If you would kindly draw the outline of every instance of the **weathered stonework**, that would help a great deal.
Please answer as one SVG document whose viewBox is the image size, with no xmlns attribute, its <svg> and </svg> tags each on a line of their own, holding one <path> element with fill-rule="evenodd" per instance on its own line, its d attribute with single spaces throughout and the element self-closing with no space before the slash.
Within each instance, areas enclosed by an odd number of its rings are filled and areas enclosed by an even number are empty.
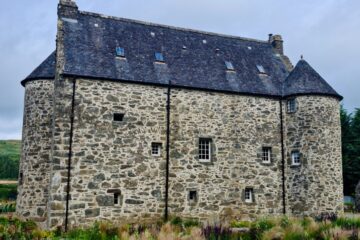
<svg viewBox="0 0 360 240">
<path fill-rule="evenodd" d="M 51 144 L 53 99 L 53 93 L 54 89 L 53 80 L 38 80 L 26 84 L 25 91 L 25 100 L 24 113 L 23 130 L 22 147 L 20 165 L 17 205 L 16 211 L 19 215 L 36 221 L 44 227 L 46 226 L 46 222 L 48 210 L 47 206 L 48 198 L 48 191 L 50 175 L 50 168 L 51 164 L 50 160 Z"/>
<path fill-rule="evenodd" d="M 172 213 L 186 216 L 207 218 L 213 214 L 228 214 L 228 209 L 238 216 L 253 217 L 262 214 L 281 214 L 281 184 L 280 106 L 279 101 L 266 98 L 261 98 L 186 90 L 173 90 L 171 97 L 171 111 L 170 198 L 169 202 Z M 198 138 L 212 138 L 212 163 L 201 163 L 198 159 Z M 263 164 L 261 158 L 262 147 L 271 146 L 273 155 L 271 164 Z M 253 187 L 255 196 L 255 203 L 247 204 L 244 200 L 244 191 L 246 187 Z M 198 190 L 198 200 L 194 205 L 189 202 L 188 195 L 190 190 Z"/>
<path fill-rule="evenodd" d="M 171 89 L 170 140 L 169 212 L 173 215 L 206 219 L 214 215 L 250 218 L 258 216 L 282 214 L 282 180 L 280 102 L 276 99 L 181 89 Z M 71 226 L 90 224 L 96 220 L 104 220 L 134 222 L 141 220 L 162 218 L 165 204 L 166 128 L 166 88 L 160 87 L 82 79 L 76 79 L 74 99 L 74 114 L 68 220 Z M 286 165 L 286 202 L 288 215 L 315 215 L 322 212 L 342 212 L 340 128 L 338 112 L 339 106 L 338 100 L 330 97 L 310 96 L 298 96 L 296 113 L 286 113 L 286 101 L 283 101 L 283 111 Z M 48 220 L 46 227 L 64 226 L 67 192 L 67 167 L 68 161 L 73 79 L 62 79 L 60 91 L 54 95 L 60 98 L 55 106 L 53 134 L 53 154 L 51 168 L 51 182 L 49 178 L 50 125 L 52 88 L 50 81 L 35 81 L 27 84 L 25 109 L 37 108 L 49 116 L 44 117 L 34 110 L 27 114 L 24 123 L 24 155 L 21 167 L 25 177 L 20 193 L 18 213 L 25 217 L 31 217 L 40 222 Z M 211 138 L 212 160 L 209 164 L 198 161 L 198 138 Z M 271 164 L 263 164 L 261 157 L 262 147 L 272 147 Z M 294 149 L 301 152 L 301 165 L 297 167 L 291 166 L 290 154 Z M 29 158 L 35 149 L 38 157 L 45 163 L 39 171 L 33 172 L 31 166 L 38 164 Z M 254 189 L 254 203 L 244 202 L 244 190 L 249 187 Z M 161 156 L 151 156 L 151 142 L 162 143 Z M 40 132 L 27 126 L 32 124 L 36 127 L 46 126 L 44 133 L 39 140 L 33 141 Z M 123 122 L 113 122 L 113 113 L 124 113 Z M 197 201 L 189 200 L 189 191 L 197 191 Z M 32 174 L 34 179 L 40 177 L 42 182 L 28 182 Z M 41 187 L 41 194 L 32 192 L 32 187 Z M 118 204 L 114 204 L 114 193 L 118 193 Z M 34 204 L 26 203 L 27 198 L 40 203 Z M 30 140 L 39 148 L 27 145 Z M 50 186 L 50 197 L 46 194 Z"/>
<path fill-rule="evenodd" d="M 282 37 L 275 35 L 266 42 L 181 29 L 108 17 L 79 11 L 74 1 L 61 0 L 58 9 L 57 50 L 21 84 L 26 85 L 22 155 L 20 169 L 21 181 L 17 203 L 17 215 L 35 220 L 44 228 L 71 227 L 91 224 L 95 221 L 107 220 L 118 222 L 154 221 L 164 216 L 166 203 L 170 215 L 206 219 L 214 216 L 252 218 L 260 216 L 282 214 L 285 206 L 287 215 L 314 215 L 326 212 L 342 212 L 342 182 L 339 103 L 341 98 L 307 62 L 301 59 L 294 69 L 288 58 L 283 55 Z M 199 162 L 199 143 L 202 138 L 209 140 L 211 148 L 211 162 Z M 170 88 L 169 165 L 167 165 L 167 98 L 170 81 L 175 85 Z M 287 96 L 296 96 L 297 112 L 286 113 Z M 291 153 L 296 149 L 300 154 L 301 166 L 291 166 Z M 154 62 L 154 50 L 165 52 L 165 62 Z M 263 148 L 271 149 L 270 162 L 263 163 Z M 115 56 L 116 47 L 127 47 L 125 57 Z M 245 189 L 252 189 L 252 203 L 245 202 Z M 161 144 L 160 155 L 152 154 L 152 143 Z M 166 202 L 166 173 L 169 166 L 169 194 Z"/>
<path fill-rule="evenodd" d="M 341 152 L 341 131 L 339 113 L 340 106 L 338 100 L 331 97 L 315 96 L 300 96 L 296 98 L 297 106 L 297 111 L 294 113 L 286 113 L 285 118 L 286 154 L 287 167 L 286 170 L 287 208 L 289 213 L 303 215 L 315 215 L 324 212 L 339 212 L 343 211 L 343 194 Z M 295 150 L 300 152 L 301 166 L 291 166 L 291 152 Z"/>
</svg>

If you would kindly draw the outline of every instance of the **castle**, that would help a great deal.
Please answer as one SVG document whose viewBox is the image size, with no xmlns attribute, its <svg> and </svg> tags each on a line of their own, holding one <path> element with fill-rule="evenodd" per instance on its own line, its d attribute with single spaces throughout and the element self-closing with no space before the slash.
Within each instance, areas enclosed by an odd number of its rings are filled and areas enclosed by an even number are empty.
<svg viewBox="0 0 360 240">
<path fill-rule="evenodd" d="M 17 214 L 21 217 L 34 220 L 44 228 L 65 227 L 90 224 L 97 220 L 126 221 L 149 220 L 172 216 L 193 217 L 205 219 L 213 215 L 229 215 L 249 218 L 267 215 L 312 215 L 343 211 L 342 196 L 341 136 L 339 110 L 339 103 L 342 98 L 303 58 L 293 67 L 283 51 L 283 42 L 280 35 L 269 35 L 269 39 L 264 41 L 173 27 L 79 11 L 76 3 L 70 0 L 60 0 L 58 7 L 58 25 L 56 50 L 21 83 L 25 89 L 25 99 L 22 150 L 18 187 Z"/>
</svg>

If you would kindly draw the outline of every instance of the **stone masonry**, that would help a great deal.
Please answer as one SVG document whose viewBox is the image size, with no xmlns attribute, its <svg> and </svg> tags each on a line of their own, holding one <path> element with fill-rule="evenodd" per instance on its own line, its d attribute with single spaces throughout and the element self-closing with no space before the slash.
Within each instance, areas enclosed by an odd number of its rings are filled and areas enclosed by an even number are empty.
<svg viewBox="0 0 360 240">
<path fill-rule="evenodd" d="M 96 221 L 129 222 L 148 221 L 152 222 L 163 218 L 167 209 L 169 215 L 205 220 L 214 217 L 250 219 L 267 215 L 312 216 L 324 213 L 339 213 L 343 212 L 342 193 L 341 142 L 339 103 L 341 98 L 307 62 L 301 59 L 294 69 L 289 59 L 284 55 L 282 38 L 278 35 L 270 36 L 269 41 L 253 40 L 116 18 L 79 11 L 74 1 L 60 0 L 56 51 L 22 82 L 25 92 L 24 122 L 17 205 L 17 213 L 21 218 L 34 220 L 43 228 L 66 228 L 89 225 Z M 200 143 L 206 141 L 209 161 L 200 161 Z M 154 59 L 154 53 L 164 52 L 163 59 Z M 152 152 L 155 145 L 160 152 Z"/>
</svg>

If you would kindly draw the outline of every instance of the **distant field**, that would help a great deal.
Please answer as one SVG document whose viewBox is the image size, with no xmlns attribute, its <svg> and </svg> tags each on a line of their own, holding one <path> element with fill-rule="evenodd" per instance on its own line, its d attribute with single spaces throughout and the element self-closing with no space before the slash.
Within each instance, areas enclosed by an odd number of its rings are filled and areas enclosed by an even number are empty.
<svg viewBox="0 0 360 240">
<path fill-rule="evenodd" d="M 14 200 L 16 199 L 17 191 L 17 185 L 15 184 L 0 184 L 0 201 L 3 200 Z"/>
<path fill-rule="evenodd" d="M 20 155 L 21 141 L 19 140 L 0 140 L 0 157 L 3 156 L 5 156 L 9 158 L 14 161 L 19 159 Z"/>
<path fill-rule="evenodd" d="M 19 140 L 0 140 L 0 179 L 14 179 L 16 180 L 18 176 L 19 162 L 20 157 L 21 141 Z"/>
</svg>

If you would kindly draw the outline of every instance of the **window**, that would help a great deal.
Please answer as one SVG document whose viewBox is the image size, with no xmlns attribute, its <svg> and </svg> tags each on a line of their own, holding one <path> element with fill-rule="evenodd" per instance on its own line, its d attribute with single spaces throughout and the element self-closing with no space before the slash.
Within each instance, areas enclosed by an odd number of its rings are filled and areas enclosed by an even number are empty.
<svg viewBox="0 0 360 240">
<path fill-rule="evenodd" d="M 246 188 L 245 191 L 245 202 L 248 203 L 252 203 L 253 201 L 253 189 L 251 188 Z"/>
<path fill-rule="evenodd" d="M 262 162 L 265 163 L 271 163 L 271 152 L 272 152 L 270 147 L 263 147 L 262 152 Z"/>
<path fill-rule="evenodd" d="M 109 189 L 108 188 L 107 193 L 109 193 L 113 194 L 113 197 L 114 205 L 120 205 L 121 203 L 121 191 L 118 189 Z"/>
<path fill-rule="evenodd" d="M 225 63 L 227 70 L 235 71 L 233 70 L 235 70 L 232 63 L 229 61 L 225 61 Z"/>
<path fill-rule="evenodd" d="M 152 146 L 151 151 L 153 156 L 160 156 L 161 154 L 161 148 L 162 144 L 160 143 L 152 143 Z"/>
<path fill-rule="evenodd" d="M 292 165 L 293 165 L 297 166 L 301 164 L 300 159 L 300 155 L 299 151 L 294 151 L 291 153 Z"/>
<path fill-rule="evenodd" d="M 266 74 L 266 72 L 263 66 L 261 65 L 257 65 L 257 70 L 258 68 L 259 73 L 264 74 Z"/>
<path fill-rule="evenodd" d="M 162 53 L 157 52 L 156 51 L 155 56 L 156 61 L 160 62 L 164 62 L 164 58 Z"/>
<path fill-rule="evenodd" d="M 193 191 L 189 191 L 189 201 L 192 202 L 196 202 L 197 200 L 197 191 L 191 190 Z"/>
<path fill-rule="evenodd" d="M 296 112 L 296 100 L 294 99 L 289 99 L 287 102 L 287 112 L 290 113 Z"/>
<path fill-rule="evenodd" d="M 125 52 L 124 48 L 118 47 L 116 47 L 116 55 L 119 57 L 125 57 Z"/>
<path fill-rule="evenodd" d="M 120 194 L 121 193 L 117 192 L 115 193 L 114 194 L 114 205 L 119 205 L 120 201 L 119 199 L 120 195 Z"/>
<path fill-rule="evenodd" d="M 114 113 L 113 120 L 117 122 L 119 122 L 123 121 L 124 115 L 123 113 Z"/>
<path fill-rule="evenodd" d="M 24 173 L 20 172 L 19 177 L 19 184 L 22 185 L 23 183 L 23 174 Z"/>
<path fill-rule="evenodd" d="M 204 139 L 200 138 L 199 141 L 199 161 L 206 162 L 210 162 L 211 160 L 211 139 Z"/>
</svg>

